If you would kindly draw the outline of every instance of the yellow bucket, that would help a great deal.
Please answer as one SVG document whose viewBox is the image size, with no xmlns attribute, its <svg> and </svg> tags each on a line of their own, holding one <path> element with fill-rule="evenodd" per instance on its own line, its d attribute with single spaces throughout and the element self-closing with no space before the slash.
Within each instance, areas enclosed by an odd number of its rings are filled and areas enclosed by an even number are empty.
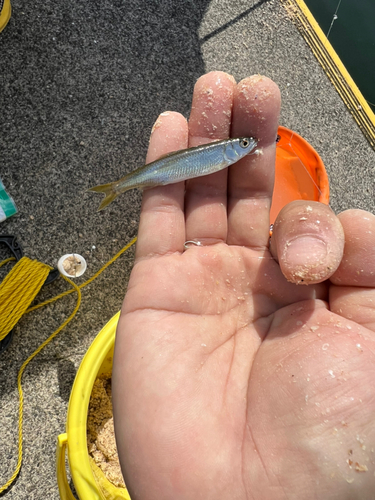
<svg viewBox="0 0 375 500">
<path fill-rule="evenodd" d="M 87 447 L 87 420 L 90 397 L 95 380 L 100 374 L 110 372 L 112 368 L 114 346 L 116 329 L 120 312 L 107 323 L 92 343 L 81 363 L 75 379 L 70 397 L 67 416 L 66 433 L 58 435 L 57 454 L 57 479 L 61 500 L 76 500 L 70 488 L 66 474 L 65 455 L 67 450 L 70 471 L 75 488 L 80 500 L 130 500 L 130 496 L 125 488 L 116 487 L 110 483 L 94 461 L 89 455 Z"/>
<path fill-rule="evenodd" d="M 8 22 L 11 16 L 11 7 L 10 0 L 3 0 L 3 2 L 0 0 L 0 34 L 3 29 L 4 29 Z"/>
</svg>

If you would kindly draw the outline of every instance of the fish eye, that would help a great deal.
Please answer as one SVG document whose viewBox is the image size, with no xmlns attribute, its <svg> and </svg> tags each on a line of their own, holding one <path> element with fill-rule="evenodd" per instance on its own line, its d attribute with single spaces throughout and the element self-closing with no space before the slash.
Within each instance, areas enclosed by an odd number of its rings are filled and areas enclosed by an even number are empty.
<svg viewBox="0 0 375 500">
<path fill-rule="evenodd" d="M 250 142 L 247 138 L 244 138 L 240 140 L 240 143 L 239 143 L 242 148 L 247 148 L 249 146 Z"/>
</svg>

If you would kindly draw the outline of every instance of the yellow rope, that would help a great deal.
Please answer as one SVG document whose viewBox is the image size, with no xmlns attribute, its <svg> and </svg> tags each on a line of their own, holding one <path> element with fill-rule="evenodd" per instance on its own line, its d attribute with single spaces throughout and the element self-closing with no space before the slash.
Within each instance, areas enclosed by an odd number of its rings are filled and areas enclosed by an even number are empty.
<svg viewBox="0 0 375 500">
<path fill-rule="evenodd" d="M 22 365 L 18 373 L 17 382 L 19 397 L 18 439 L 18 458 L 16 467 L 14 472 L 7 482 L 2 486 L 0 486 L 0 494 L 8 488 L 16 478 L 20 470 L 22 464 L 23 448 L 23 403 L 22 376 L 28 364 L 57 334 L 72 320 L 79 308 L 81 300 L 81 288 L 89 284 L 107 268 L 111 264 L 135 243 L 138 238 L 135 237 L 94 275 L 89 280 L 78 286 L 67 277 L 62 276 L 73 288 L 55 297 L 33 307 L 25 308 L 24 313 L 30 312 L 54 301 L 72 292 L 77 292 L 77 303 L 71 315 L 30 355 Z M 41 275 L 45 275 L 44 270 L 48 271 L 47 276 L 51 268 L 48 266 L 37 261 L 30 261 L 30 259 L 23 257 L 6 277 L 0 287 L 0 297 L 4 282 L 9 284 L 11 281 L 8 276 L 12 273 L 14 282 L 18 285 L 20 280 L 14 271 L 17 267 L 18 272 L 22 272 L 23 279 L 30 284 L 30 281 L 25 274 L 25 266 L 31 272 L 38 282 L 39 290 L 46 278 L 46 276 L 42 282 Z M 8 307 L 7 311 L 11 311 L 11 315 L 16 308 L 18 316 L 21 307 Z M 13 298 L 17 297 L 7 284 L 5 288 L 9 291 Z M 27 291 L 27 299 L 18 301 L 24 303 L 29 301 L 31 293 Z M 7 262 L 14 259 L 12 258 L 0 263 L 0 267 Z M 38 287 L 32 283 L 34 292 Z M 2 315 L 0 315 L 0 326 L 2 326 Z M 16 267 L 23 261 L 22 266 Z M 36 292 L 31 300 L 36 297 Z M 8 323 L 14 323 L 11 319 Z"/>
<path fill-rule="evenodd" d="M 6 259 L 0 263 L 0 267 L 1 267 L 7 263 L 11 261 L 17 260 L 14 258 L 16 257 L 11 257 L 7 259 Z"/>
<path fill-rule="evenodd" d="M 123 248 L 95 274 L 92 277 L 82 284 L 78 286 L 80 290 L 81 289 L 88 285 L 95 279 L 110 265 L 115 261 L 137 241 L 137 237 L 135 237 Z M 43 302 L 39 304 L 28 309 L 26 312 L 30 312 L 44 306 L 57 300 L 58 299 L 76 291 L 71 289 L 64 292 L 57 296 Z"/>
<path fill-rule="evenodd" d="M 50 267 L 35 260 L 32 260 L 27 257 L 22 257 L 13 268 L 0 285 L 0 341 L 3 340 L 14 327 L 26 311 L 43 285 L 51 269 Z"/>
</svg>

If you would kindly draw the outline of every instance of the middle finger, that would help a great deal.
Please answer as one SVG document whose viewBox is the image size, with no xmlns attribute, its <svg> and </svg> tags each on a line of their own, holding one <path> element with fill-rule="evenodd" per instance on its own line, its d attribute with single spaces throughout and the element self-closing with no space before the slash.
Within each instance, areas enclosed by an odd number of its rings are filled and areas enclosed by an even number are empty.
<svg viewBox="0 0 375 500">
<path fill-rule="evenodd" d="M 189 147 L 193 147 L 230 137 L 231 117 L 235 81 L 233 77 L 225 73 L 216 71 L 209 73 L 198 79 L 194 89 L 192 108 L 189 123 Z M 213 174 L 186 181 L 185 211 L 186 217 L 186 239 L 210 242 L 226 241 L 227 233 L 227 179 L 228 171 L 225 169 Z"/>
</svg>

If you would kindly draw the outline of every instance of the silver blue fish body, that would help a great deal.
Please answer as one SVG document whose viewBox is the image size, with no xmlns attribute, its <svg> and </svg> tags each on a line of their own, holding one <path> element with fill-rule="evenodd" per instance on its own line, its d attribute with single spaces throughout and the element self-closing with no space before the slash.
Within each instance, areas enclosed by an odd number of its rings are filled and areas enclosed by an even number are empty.
<svg viewBox="0 0 375 500">
<path fill-rule="evenodd" d="M 91 188 L 90 191 L 102 192 L 107 195 L 99 207 L 99 210 L 103 209 L 120 194 L 128 190 L 136 188 L 140 189 L 170 184 L 210 174 L 226 168 L 238 161 L 256 148 L 258 140 L 252 138 L 237 138 L 233 139 L 227 139 L 171 153 L 139 168 L 115 182 Z"/>
</svg>

